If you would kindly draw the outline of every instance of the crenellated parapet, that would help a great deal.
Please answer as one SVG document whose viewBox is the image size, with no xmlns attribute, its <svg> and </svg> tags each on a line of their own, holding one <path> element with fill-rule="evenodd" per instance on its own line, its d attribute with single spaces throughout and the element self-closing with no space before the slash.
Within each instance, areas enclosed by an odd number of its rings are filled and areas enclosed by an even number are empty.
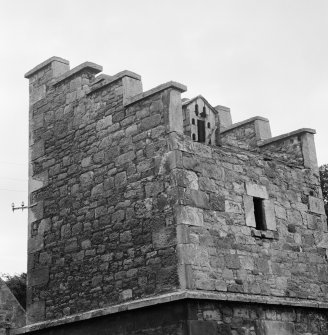
<svg viewBox="0 0 328 335">
<path fill-rule="evenodd" d="M 101 66 L 88 61 L 70 70 L 68 61 L 58 57 L 53 57 L 26 73 L 30 82 L 29 203 L 28 257 L 27 327 L 14 333 L 18 334 L 36 331 L 40 334 L 61 331 L 76 334 L 87 328 L 90 333 L 99 333 L 111 326 L 115 334 L 148 332 L 156 335 L 161 328 L 165 334 L 213 334 L 239 332 L 241 319 L 248 333 L 281 329 L 292 335 L 296 326 L 310 334 L 310 315 L 316 315 L 318 321 L 327 310 L 328 242 L 327 224 L 319 182 L 314 142 L 314 130 L 305 128 L 283 135 L 272 137 L 268 119 L 258 116 L 232 124 L 230 108 L 219 105 L 214 107 L 201 95 L 191 99 L 180 99 L 187 87 L 172 80 L 144 92 L 140 75 L 126 70 L 113 75 L 103 74 Z M 289 312 L 288 317 L 279 315 L 284 307 Z M 266 310 L 265 316 L 258 320 L 259 310 Z M 253 313 L 240 313 L 240 308 Z M 97 323 L 98 317 L 104 322 Z"/>
</svg>

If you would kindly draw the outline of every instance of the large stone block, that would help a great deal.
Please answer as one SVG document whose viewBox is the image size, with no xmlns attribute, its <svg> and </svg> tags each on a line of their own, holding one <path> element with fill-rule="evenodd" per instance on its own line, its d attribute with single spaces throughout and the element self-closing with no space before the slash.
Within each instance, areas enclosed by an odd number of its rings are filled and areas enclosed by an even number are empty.
<svg viewBox="0 0 328 335">
<path fill-rule="evenodd" d="M 309 203 L 309 210 L 314 213 L 321 214 L 325 215 L 324 203 L 323 200 L 312 196 L 310 196 L 308 197 Z"/>
<path fill-rule="evenodd" d="M 194 226 L 202 226 L 204 225 L 203 216 L 203 211 L 202 209 L 189 206 L 178 206 L 176 210 L 176 218 L 177 224 L 184 224 Z"/>
<path fill-rule="evenodd" d="M 192 320 L 191 320 L 189 320 L 188 323 L 188 335 L 217 335 L 218 333 L 218 329 L 217 322 L 213 321 Z"/>
<path fill-rule="evenodd" d="M 40 301 L 36 301 L 29 305 L 27 311 L 27 323 L 29 324 L 38 322 L 44 320 L 45 314 L 45 301 L 41 300 Z"/>
<path fill-rule="evenodd" d="M 257 334 L 262 335 L 294 335 L 295 333 L 295 329 L 294 324 L 290 322 L 276 321 L 257 321 L 256 326 Z"/>
<path fill-rule="evenodd" d="M 276 230 L 276 221 L 274 208 L 274 204 L 272 200 L 264 200 L 263 202 L 263 206 L 265 218 L 265 223 L 267 231 L 268 230 Z"/>
<path fill-rule="evenodd" d="M 28 276 L 28 286 L 31 287 L 41 285 L 43 285 L 47 283 L 49 279 L 49 268 L 47 267 L 44 267 L 35 269 L 29 271 Z"/>
<path fill-rule="evenodd" d="M 245 195 L 243 198 L 244 202 L 244 206 L 245 214 L 246 225 L 252 227 L 256 227 L 256 224 L 254 212 L 254 205 L 253 198 L 254 197 Z"/>
</svg>

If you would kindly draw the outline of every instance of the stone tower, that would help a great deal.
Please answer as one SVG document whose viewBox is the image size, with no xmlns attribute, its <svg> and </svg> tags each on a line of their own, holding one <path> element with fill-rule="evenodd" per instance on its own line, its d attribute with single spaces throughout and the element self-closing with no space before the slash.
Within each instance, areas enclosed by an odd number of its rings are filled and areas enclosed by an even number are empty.
<svg viewBox="0 0 328 335">
<path fill-rule="evenodd" d="M 87 62 L 70 70 L 68 60 L 52 57 L 27 73 L 30 85 L 30 148 L 29 187 L 30 197 L 28 251 L 28 325 L 15 333 L 48 334 L 224 334 L 327 334 L 328 282 L 327 248 L 328 236 L 313 138 L 314 130 L 306 128 L 272 138 L 268 119 L 257 117 L 232 124 L 229 108 L 221 106 L 212 107 L 203 96 L 181 100 L 181 93 L 187 91 L 185 86 L 171 81 L 143 93 L 140 75 L 125 70 L 113 76 L 101 74 L 102 66 Z"/>
</svg>

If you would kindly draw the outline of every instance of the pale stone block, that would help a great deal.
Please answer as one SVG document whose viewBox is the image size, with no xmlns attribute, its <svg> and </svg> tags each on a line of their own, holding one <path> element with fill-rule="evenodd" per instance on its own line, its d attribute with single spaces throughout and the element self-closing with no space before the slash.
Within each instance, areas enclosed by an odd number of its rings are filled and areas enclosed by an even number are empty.
<svg viewBox="0 0 328 335">
<path fill-rule="evenodd" d="M 315 144 L 314 139 L 314 135 L 310 133 L 305 133 L 302 137 L 301 139 L 302 143 L 302 151 L 304 163 L 304 167 L 306 167 L 314 170 L 314 172 L 318 173 L 318 164 L 317 160 Z"/>
<path fill-rule="evenodd" d="M 131 299 L 132 297 L 132 289 L 127 289 L 121 292 L 121 299 L 124 300 Z"/>
<path fill-rule="evenodd" d="M 153 245 L 154 249 L 159 249 L 166 248 L 168 247 L 176 244 L 176 240 L 175 231 L 172 227 L 164 227 L 159 230 L 152 233 L 152 237 Z"/>
<path fill-rule="evenodd" d="M 51 64 L 52 69 L 53 73 L 53 77 L 55 78 L 60 76 L 66 72 L 70 70 L 69 64 L 65 62 L 57 61 L 53 61 Z"/>
<path fill-rule="evenodd" d="M 183 224 L 177 224 L 176 232 L 177 238 L 177 243 L 186 244 L 191 243 L 190 236 L 189 228 L 187 225 Z"/>
<path fill-rule="evenodd" d="M 226 212 L 235 213 L 242 213 L 241 204 L 228 200 L 225 201 L 225 206 Z"/>
<path fill-rule="evenodd" d="M 30 104 L 32 105 L 38 101 L 42 99 L 46 96 L 46 85 L 42 85 L 38 87 L 33 87 L 31 84 Z"/>
<path fill-rule="evenodd" d="M 137 79 L 128 76 L 124 76 L 122 80 L 123 88 L 123 103 L 125 104 L 128 100 L 128 99 L 133 97 L 143 92 L 142 84 L 141 80 Z"/>
<path fill-rule="evenodd" d="M 169 113 L 169 131 L 175 131 L 173 132 L 183 133 L 183 116 L 182 109 L 181 96 L 181 92 L 180 92 L 176 90 L 170 90 L 170 94 Z"/>
<path fill-rule="evenodd" d="M 271 132 L 270 125 L 269 121 L 261 119 L 257 119 L 255 122 L 255 126 L 256 136 L 257 140 L 264 140 L 272 137 Z"/>
<path fill-rule="evenodd" d="M 207 248 L 203 247 L 198 247 L 193 244 L 181 244 L 177 246 L 177 247 L 178 258 L 179 264 L 187 264 L 196 266 L 200 266 L 204 268 L 210 268 L 210 259 Z"/>
<path fill-rule="evenodd" d="M 187 206 L 178 206 L 176 210 L 177 225 L 178 224 L 184 224 L 194 226 L 202 226 L 204 225 L 203 214 L 203 210 L 198 208 Z"/>
<path fill-rule="evenodd" d="M 290 322 L 274 321 L 266 321 L 262 320 L 264 321 L 257 321 L 257 332 L 258 334 L 269 335 L 294 335 L 295 331 L 294 324 Z"/>
<path fill-rule="evenodd" d="M 287 214 L 285 208 L 284 208 L 280 206 L 276 205 L 275 208 L 275 213 L 278 218 L 286 220 L 287 218 Z"/>
<path fill-rule="evenodd" d="M 183 264 L 178 266 L 178 273 L 180 285 L 181 289 L 193 289 L 195 285 L 194 284 L 193 277 L 193 273 L 191 265 L 185 264 Z"/>
<path fill-rule="evenodd" d="M 318 248 L 323 248 L 328 249 L 328 233 L 325 233 L 321 231 L 315 231 L 314 234 L 315 242 Z"/>
<path fill-rule="evenodd" d="M 256 224 L 254 212 L 254 206 L 253 197 L 251 196 L 247 196 L 247 195 L 243 197 L 244 199 L 244 203 L 245 215 L 246 225 L 252 227 L 256 228 Z"/>
<path fill-rule="evenodd" d="M 41 201 L 37 203 L 36 206 L 32 207 L 28 209 L 28 222 L 31 223 L 35 221 L 43 218 L 43 202 Z"/>
<path fill-rule="evenodd" d="M 42 249 L 43 249 L 44 245 L 44 239 L 42 235 L 37 235 L 37 236 L 30 238 L 29 237 L 28 244 L 28 252 L 31 253 L 38 251 Z"/>
<path fill-rule="evenodd" d="M 46 185 L 48 178 L 48 173 L 46 172 L 35 176 L 31 177 L 28 184 L 29 186 L 29 193 L 31 193 L 39 189 L 40 189 Z"/>
<path fill-rule="evenodd" d="M 268 193 L 266 187 L 262 185 L 246 182 L 246 193 L 251 196 L 263 199 L 268 199 Z"/>
<path fill-rule="evenodd" d="M 263 203 L 264 208 L 265 222 L 267 230 L 276 230 L 276 221 L 275 216 L 274 205 L 272 200 L 264 200 Z"/>
<path fill-rule="evenodd" d="M 27 309 L 27 324 L 30 324 L 35 323 L 39 321 L 44 321 L 45 313 L 45 301 L 41 301 L 36 301 L 30 304 Z"/>
<path fill-rule="evenodd" d="M 227 128 L 232 125 L 232 120 L 231 115 L 230 108 L 223 106 L 222 106 L 219 105 L 214 108 L 218 111 L 219 116 L 220 130 L 223 130 Z"/>
<path fill-rule="evenodd" d="M 188 183 L 187 187 L 193 189 L 198 190 L 198 178 L 196 173 L 191 171 L 185 170 L 184 173 L 185 173 L 185 177 L 188 181 Z"/>
<path fill-rule="evenodd" d="M 31 155 L 31 159 L 32 161 L 44 155 L 44 141 L 42 140 L 39 141 L 33 144 L 30 148 Z"/>
<path fill-rule="evenodd" d="M 322 214 L 325 215 L 324 203 L 323 200 L 315 197 L 309 196 L 309 209 L 310 211 L 318 214 Z"/>
<path fill-rule="evenodd" d="M 28 273 L 28 286 L 30 287 L 39 285 L 43 285 L 47 283 L 49 279 L 49 268 L 47 267 L 41 267 L 43 268 L 39 268 L 31 270 Z"/>
</svg>

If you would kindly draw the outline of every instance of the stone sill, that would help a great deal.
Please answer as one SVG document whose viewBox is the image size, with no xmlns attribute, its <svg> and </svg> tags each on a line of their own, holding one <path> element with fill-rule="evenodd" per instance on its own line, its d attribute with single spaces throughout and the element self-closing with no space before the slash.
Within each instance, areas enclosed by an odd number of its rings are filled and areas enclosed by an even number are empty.
<svg viewBox="0 0 328 335">
<path fill-rule="evenodd" d="M 29 71 L 23 76 L 28 79 L 29 78 L 34 75 L 34 74 L 54 61 L 60 62 L 65 64 L 69 65 L 69 61 L 59 57 L 55 56 L 53 56 L 35 67 Z"/>
<path fill-rule="evenodd" d="M 253 237 L 255 237 L 265 239 L 278 239 L 278 235 L 277 231 L 268 230 L 264 230 L 252 229 L 251 233 Z"/>
<path fill-rule="evenodd" d="M 99 83 L 103 80 L 105 80 L 104 81 L 103 85 L 92 88 L 91 89 L 87 94 L 87 95 L 91 95 L 93 93 L 106 87 L 123 78 L 124 77 L 129 77 L 137 80 L 141 80 L 141 76 L 133 72 L 126 70 L 125 70 L 118 73 L 113 76 L 105 75 L 101 75 L 95 78 L 95 79 L 91 84 L 91 86 L 95 85 Z"/>
<path fill-rule="evenodd" d="M 266 118 L 258 116 L 256 116 L 251 118 L 250 118 L 240 122 L 232 124 L 232 125 L 221 131 L 221 134 L 223 134 L 230 131 L 243 126 L 249 123 L 251 123 L 257 120 L 266 121 L 264 122 L 268 122 L 270 121 Z"/>
<path fill-rule="evenodd" d="M 135 96 L 128 99 L 127 100 L 124 105 L 126 107 L 130 105 L 141 101 L 155 94 L 170 88 L 177 90 L 181 92 L 185 92 L 188 88 L 186 86 L 177 82 L 172 81 L 168 81 L 170 82 L 165 83 L 147 91 L 139 94 Z"/>
<path fill-rule="evenodd" d="M 11 334 L 23 334 L 38 330 L 57 326 L 81 321 L 112 314 L 151 306 L 180 300 L 189 299 L 208 300 L 251 303 L 291 306 L 296 307 L 311 308 L 328 309 L 328 302 L 318 302 L 314 300 L 299 299 L 293 298 L 275 297 L 236 293 L 220 292 L 198 291 L 184 290 L 186 291 L 178 291 L 154 297 L 136 300 L 112 306 L 94 310 L 78 314 L 55 320 L 46 321 L 25 326 L 24 328 L 12 329 Z"/>
<path fill-rule="evenodd" d="M 55 80 L 52 84 L 54 86 L 58 85 L 59 84 L 63 81 L 78 73 L 83 71 L 87 69 L 94 73 L 95 74 L 99 73 L 103 70 L 102 66 L 96 64 L 91 62 L 84 62 L 78 66 L 66 72 Z"/>
<path fill-rule="evenodd" d="M 288 139 L 288 138 L 293 137 L 299 135 L 301 135 L 305 133 L 316 134 L 316 132 L 314 129 L 308 128 L 302 128 L 288 133 L 273 137 L 272 138 L 260 141 L 258 141 L 258 146 L 261 147 L 277 142 Z"/>
</svg>

